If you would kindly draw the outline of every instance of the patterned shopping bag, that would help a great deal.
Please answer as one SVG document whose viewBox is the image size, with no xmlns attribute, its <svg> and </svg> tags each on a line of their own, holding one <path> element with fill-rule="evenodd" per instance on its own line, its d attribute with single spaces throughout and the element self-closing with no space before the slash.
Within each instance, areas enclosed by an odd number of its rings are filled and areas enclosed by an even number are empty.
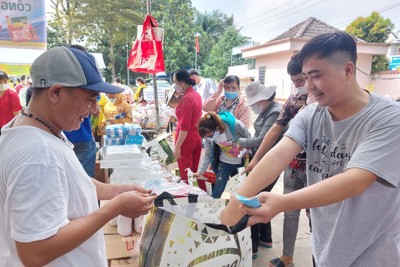
<svg viewBox="0 0 400 267">
<path fill-rule="evenodd" d="M 210 227 L 205 223 L 215 224 L 219 224 L 219 214 L 226 205 L 226 200 L 206 197 L 207 198 L 200 198 L 194 203 L 189 203 L 188 198 L 175 199 L 171 202 L 164 200 L 163 207 L 156 207 L 151 210 L 147 216 L 142 234 L 140 249 L 140 266 L 147 267 L 168 266 L 181 267 L 191 266 L 214 267 L 218 266 L 235 267 L 247 267 L 252 265 L 252 245 L 249 227 L 235 234 L 230 234 L 224 231 Z"/>
</svg>

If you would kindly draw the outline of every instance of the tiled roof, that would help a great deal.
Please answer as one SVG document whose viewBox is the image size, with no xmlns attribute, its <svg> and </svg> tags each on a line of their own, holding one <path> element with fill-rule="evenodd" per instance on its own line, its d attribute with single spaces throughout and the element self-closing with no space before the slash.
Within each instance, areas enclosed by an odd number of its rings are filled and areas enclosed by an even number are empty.
<svg viewBox="0 0 400 267">
<path fill-rule="evenodd" d="M 384 74 L 388 75 L 386 74 L 392 75 L 396 75 L 400 74 L 400 71 L 398 70 L 384 70 L 386 71 L 381 71 L 377 73 L 382 75 Z"/>
<path fill-rule="evenodd" d="M 305 39 L 307 40 L 312 38 L 321 34 L 334 32 L 338 30 L 338 29 L 320 20 L 313 17 L 311 17 L 306 20 L 289 29 L 289 30 L 285 32 L 273 39 L 268 42 L 270 42 L 288 38 L 295 39 Z"/>
</svg>

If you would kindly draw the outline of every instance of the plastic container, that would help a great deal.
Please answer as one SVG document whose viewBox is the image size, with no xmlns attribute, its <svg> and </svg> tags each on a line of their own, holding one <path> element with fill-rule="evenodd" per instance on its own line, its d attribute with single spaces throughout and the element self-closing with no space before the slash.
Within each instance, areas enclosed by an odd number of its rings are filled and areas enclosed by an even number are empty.
<svg viewBox="0 0 400 267">
<path fill-rule="evenodd" d="M 134 231 L 138 233 L 141 233 L 142 232 L 144 217 L 144 215 L 142 215 L 134 219 Z"/>
<path fill-rule="evenodd" d="M 127 236 L 131 234 L 132 232 L 132 227 L 133 219 L 128 217 L 123 216 L 119 215 L 121 216 L 118 216 L 117 230 L 118 234 L 122 235 L 123 236 Z"/>
</svg>

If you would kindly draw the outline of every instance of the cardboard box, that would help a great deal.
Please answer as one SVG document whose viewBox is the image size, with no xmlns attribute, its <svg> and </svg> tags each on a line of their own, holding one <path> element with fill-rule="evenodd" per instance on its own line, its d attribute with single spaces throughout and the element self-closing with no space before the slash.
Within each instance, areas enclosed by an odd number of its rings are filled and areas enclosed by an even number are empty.
<svg viewBox="0 0 400 267">
<path fill-rule="evenodd" d="M 117 229 L 117 227 L 115 226 L 110 225 L 110 223 L 108 223 L 104 225 L 103 230 L 104 235 L 113 235 L 118 234 Z"/>
<path fill-rule="evenodd" d="M 117 259 L 111 260 L 109 266 L 112 267 L 138 267 L 139 265 L 139 261 L 137 256 L 134 260 L 133 258 Z"/>
<path fill-rule="evenodd" d="M 130 236 L 126 236 L 126 237 L 118 235 L 119 234 L 110 235 L 112 234 L 106 235 L 104 235 L 106 245 L 107 259 L 116 259 L 123 258 L 132 257 L 134 250 L 135 246 L 139 246 L 140 235 L 136 233 L 132 233 Z"/>
</svg>

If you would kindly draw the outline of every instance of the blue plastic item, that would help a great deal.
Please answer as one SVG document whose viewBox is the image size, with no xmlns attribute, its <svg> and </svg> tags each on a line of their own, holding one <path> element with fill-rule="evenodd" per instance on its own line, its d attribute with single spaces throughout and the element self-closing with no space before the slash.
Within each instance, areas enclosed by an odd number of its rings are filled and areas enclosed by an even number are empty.
<svg viewBox="0 0 400 267">
<path fill-rule="evenodd" d="M 261 204 L 257 198 L 256 197 L 252 198 L 248 198 L 234 193 L 234 196 L 241 202 L 245 205 L 252 208 L 257 208 L 261 206 Z"/>
</svg>

